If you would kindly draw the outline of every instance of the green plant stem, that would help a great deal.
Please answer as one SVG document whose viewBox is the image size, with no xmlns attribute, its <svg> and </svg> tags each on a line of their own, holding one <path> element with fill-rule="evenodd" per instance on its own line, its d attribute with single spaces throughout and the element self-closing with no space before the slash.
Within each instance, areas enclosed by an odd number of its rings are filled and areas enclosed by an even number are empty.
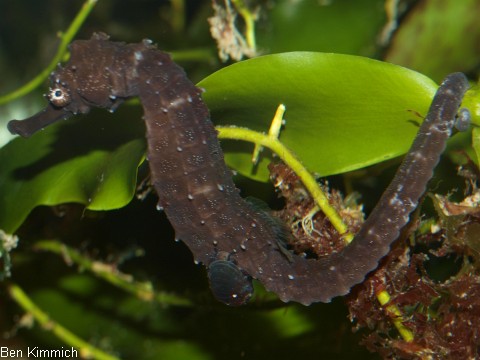
<svg viewBox="0 0 480 360">
<path fill-rule="evenodd" d="M 212 59 L 214 59 L 214 53 L 211 48 L 200 48 L 192 49 L 194 48 L 187 50 L 182 50 L 168 51 L 172 58 L 176 62 L 182 62 L 193 61 L 198 62 L 211 63 Z"/>
<path fill-rule="evenodd" d="M 391 314 L 391 318 L 392 322 L 403 339 L 407 342 L 411 342 L 414 340 L 414 336 L 411 330 L 407 328 L 404 324 L 405 319 L 399 308 L 394 304 L 389 304 L 391 299 L 390 295 L 386 290 L 382 290 L 375 294 L 379 303 L 383 306 L 387 313 L 387 314 Z"/>
<path fill-rule="evenodd" d="M 66 32 L 60 34 L 60 44 L 54 57 L 48 66 L 38 75 L 29 82 L 12 92 L 0 97 L 0 105 L 4 104 L 27 94 L 43 83 L 52 71 L 63 58 L 67 51 L 68 45 L 72 40 L 98 0 L 86 0 L 79 12 L 70 25 Z"/>
<path fill-rule="evenodd" d="M 317 205 L 324 213 L 338 232 L 343 235 L 344 238 L 348 243 L 352 241 L 354 236 L 349 232 L 347 227 L 334 208 L 330 206 L 327 198 L 314 178 L 295 156 L 278 140 L 278 133 L 266 135 L 246 128 L 217 126 L 216 128 L 219 132 L 218 137 L 222 139 L 244 140 L 254 143 L 256 147 L 261 146 L 267 147 L 276 153 L 299 177 L 311 195 Z M 390 295 L 385 289 L 377 294 L 377 299 L 382 306 L 392 315 L 392 321 L 394 325 L 403 339 L 408 342 L 413 341 L 414 337 L 413 333 L 403 324 L 404 318 L 399 308 L 393 304 L 388 304 L 390 300 Z"/>
<path fill-rule="evenodd" d="M 255 32 L 255 22 L 256 18 L 255 14 L 251 12 L 245 4 L 243 0 L 232 0 L 232 2 L 240 15 L 241 15 L 245 23 L 245 36 L 248 47 L 254 51 L 255 51 L 256 47 Z"/>
<path fill-rule="evenodd" d="M 120 272 L 115 266 L 92 260 L 75 250 L 56 240 L 44 240 L 36 243 L 34 247 L 38 250 L 48 251 L 63 256 L 68 262 L 72 262 L 76 264 L 80 267 L 91 272 L 100 278 L 124 290 L 145 301 L 155 301 L 164 306 L 186 306 L 188 307 L 193 305 L 189 300 L 175 295 L 162 292 L 155 292 L 153 286 L 150 282 L 140 282 L 134 281 L 133 277 L 129 275 Z"/>
<path fill-rule="evenodd" d="M 171 18 L 170 22 L 174 31 L 177 33 L 179 33 L 184 30 L 185 26 L 185 18 L 186 14 L 185 9 L 185 0 L 171 0 L 171 8 L 172 6 Z"/>
<path fill-rule="evenodd" d="M 70 345 L 78 350 L 82 358 L 93 358 L 101 360 L 117 360 L 118 358 L 103 351 L 93 346 L 53 320 L 35 304 L 19 286 L 11 282 L 8 286 L 8 293 L 15 302 L 27 312 L 33 316 L 44 329 L 50 331 L 67 344 Z"/>
<path fill-rule="evenodd" d="M 328 199 L 319 186 L 315 179 L 310 173 L 292 153 L 277 138 L 260 133 L 246 128 L 217 126 L 216 128 L 219 132 L 218 137 L 222 139 L 228 139 L 248 141 L 268 148 L 277 154 L 299 177 L 313 198 L 315 202 L 325 214 L 339 234 L 341 234 L 348 243 L 354 236 L 349 232 L 347 227 L 337 212 L 329 203 Z"/>
</svg>

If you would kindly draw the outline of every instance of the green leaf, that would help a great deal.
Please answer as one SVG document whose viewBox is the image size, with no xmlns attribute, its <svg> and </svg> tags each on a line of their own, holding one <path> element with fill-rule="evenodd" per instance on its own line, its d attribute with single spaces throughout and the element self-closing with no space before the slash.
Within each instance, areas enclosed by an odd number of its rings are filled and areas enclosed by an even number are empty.
<svg viewBox="0 0 480 360">
<path fill-rule="evenodd" d="M 127 122 L 122 125 L 112 123 L 114 116 L 107 116 L 98 120 L 93 114 L 76 121 L 71 120 L 62 124 L 52 126 L 28 139 L 17 138 L 2 148 L 0 152 L 0 228 L 9 233 L 14 232 L 21 224 L 33 208 L 39 205 L 54 205 L 71 202 L 81 203 L 93 210 L 104 210 L 122 207 L 131 200 L 135 188 L 137 167 L 143 159 L 145 148 L 143 134 L 139 137 L 138 131 L 133 133 Z"/>
<path fill-rule="evenodd" d="M 385 21 L 384 0 L 353 0 L 331 1 L 301 1 L 279 0 L 270 7 L 266 16 L 267 24 L 262 24 L 258 27 L 257 36 L 259 50 L 271 53 L 277 53 L 289 51 L 319 51 L 354 54 L 368 56 L 373 56 L 377 50 L 375 42 Z"/>
<path fill-rule="evenodd" d="M 476 127 L 472 129 L 472 145 L 475 153 L 476 159 L 475 159 L 477 164 L 480 163 L 480 128 Z"/>
<path fill-rule="evenodd" d="M 399 66 L 356 56 L 325 53 L 296 52 L 265 56 L 237 63 L 216 72 L 199 83 L 206 91 L 203 96 L 210 109 L 215 124 L 234 124 L 261 131 L 267 131 L 278 104 L 286 104 L 286 124 L 280 136 L 281 141 L 294 151 L 305 165 L 312 171 L 324 176 L 341 173 L 357 169 L 401 155 L 407 151 L 418 129 L 418 125 L 426 114 L 437 86 L 433 81 L 423 75 Z M 224 147 L 228 164 L 245 175 L 264 181 L 269 177 L 266 166 L 270 160 L 265 157 L 261 160 L 258 170 L 252 168 L 250 160 L 253 147 L 249 144 L 234 144 L 230 142 Z"/>
<path fill-rule="evenodd" d="M 480 9 L 480 2 L 476 0 L 443 0 L 440 5 L 435 1 L 426 1 L 414 7 L 407 17 L 401 23 L 385 56 L 385 60 L 397 64 L 419 71 L 440 82 L 446 74 L 456 71 L 468 72 L 477 67 L 480 54 L 479 40 L 480 36 L 480 28 L 478 24 L 478 16 Z"/>
</svg>

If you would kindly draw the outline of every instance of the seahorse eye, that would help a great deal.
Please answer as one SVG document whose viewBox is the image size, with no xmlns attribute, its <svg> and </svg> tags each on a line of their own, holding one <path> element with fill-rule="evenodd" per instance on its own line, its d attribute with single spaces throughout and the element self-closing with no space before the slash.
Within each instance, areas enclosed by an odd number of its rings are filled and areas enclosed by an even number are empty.
<svg viewBox="0 0 480 360">
<path fill-rule="evenodd" d="M 54 87 L 56 88 L 50 88 L 50 90 L 47 96 L 49 100 L 54 106 L 59 107 L 63 107 L 67 105 L 71 102 L 71 98 L 69 93 L 67 89 L 59 87 Z"/>
</svg>

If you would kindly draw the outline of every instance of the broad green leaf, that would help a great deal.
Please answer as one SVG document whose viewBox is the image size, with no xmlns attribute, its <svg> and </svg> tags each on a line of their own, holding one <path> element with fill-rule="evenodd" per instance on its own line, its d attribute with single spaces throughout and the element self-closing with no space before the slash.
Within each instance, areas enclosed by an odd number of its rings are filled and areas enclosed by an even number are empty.
<svg viewBox="0 0 480 360">
<path fill-rule="evenodd" d="M 85 117 L 78 122 L 74 121 L 52 126 L 28 139 L 16 138 L 0 150 L 0 228 L 7 232 L 14 232 L 21 224 L 32 209 L 39 205 L 55 205 L 63 203 L 74 202 L 85 204 L 92 210 L 106 210 L 122 207 L 130 201 L 134 193 L 136 181 L 136 170 L 144 155 L 144 139 L 138 137 L 138 132 L 131 132 L 128 127 L 112 123 L 113 116 L 105 115 L 106 119 L 94 122 L 95 117 L 92 113 L 91 118 Z"/>
<path fill-rule="evenodd" d="M 282 102 L 287 108 L 285 115 L 286 124 L 280 136 L 281 141 L 294 151 L 309 170 L 324 176 L 346 172 L 360 168 L 398 156 L 407 151 L 418 129 L 418 125 L 426 114 L 437 86 L 432 80 L 418 73 L 399 66 L 356 56 L 325 53 L 295 52 L 261 57 L 234 64 L 211 75 L 198 84 L 205 89 L 204 98 L 210 109 L 214 122 L 218 124 L 234 124 L 261 131 L 267 131 L 277 106 Z M 269 160 L 264 157 L 257 170 L 253 169 L 250 161 L 252 148 L 250 144 L 239 146 L 228 141 L 226 158 L 228 163 L 243 174 L 264 181 L 268 178 L 266 166 Z"/>
<path fill-rule="evenodd" d="M 368 56 L 373 56 L 377 50 L 376 42 L 380 31 L 385 21 L 384 0 L 353 0 L 331 1 L 301 1 L 279 0 L 270 5 L 258 27 L 257 33 L 258 47 L 261 52 L 276 53 L 290 51 L 318 51 L 353 54 Z"/>
<path fill-rule="evenodd" d="M 425 1 L 415 6 L 405 19 L 401 23 L 386 54 L 385 60 L 397 64 L 419 71 L 437 81 L 441 81 L 444 76 L 455 71 L 469 71 L 477 66 L 480 53 L 479 41 L 480 37 L 480 26 L 478 26 L 478 15 L 480 11 L 480 2 L 476 0 L 443 0 L 440 5 L 438 1 Z"/>
</svg>

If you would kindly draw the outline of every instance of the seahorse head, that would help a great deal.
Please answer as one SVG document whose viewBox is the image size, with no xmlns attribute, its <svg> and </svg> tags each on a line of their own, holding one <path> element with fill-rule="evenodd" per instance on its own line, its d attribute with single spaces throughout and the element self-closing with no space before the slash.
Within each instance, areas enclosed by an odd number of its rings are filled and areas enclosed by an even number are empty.
<svg viewBox="0 0 480 360">
<path fill-rule="evenodd" d="M 11 132 L 26 137 L 30 136 L 37 131 L 57 121 L 80 113 L 85 114 L 93 107 L 109 108 L 112 112 L 127 97 L 132 96 L 125 87 L 124 74 L 125 70 L 121 65 L 127 63 L 129 53 L 118 51 L 120 43 L 115 43 L 108 41 L 108 36 L 98 32 L 89 40 L 80 40 L 73 42 L 70 46 L 70 60 L 63 66 L 59 64 L 56 70 L 50 74 L 50 87 L 46 97 L 49 103 L 43 111 L 25 120 L 13 120 L 9 122 L 8 127 Z"/>
</svg>

